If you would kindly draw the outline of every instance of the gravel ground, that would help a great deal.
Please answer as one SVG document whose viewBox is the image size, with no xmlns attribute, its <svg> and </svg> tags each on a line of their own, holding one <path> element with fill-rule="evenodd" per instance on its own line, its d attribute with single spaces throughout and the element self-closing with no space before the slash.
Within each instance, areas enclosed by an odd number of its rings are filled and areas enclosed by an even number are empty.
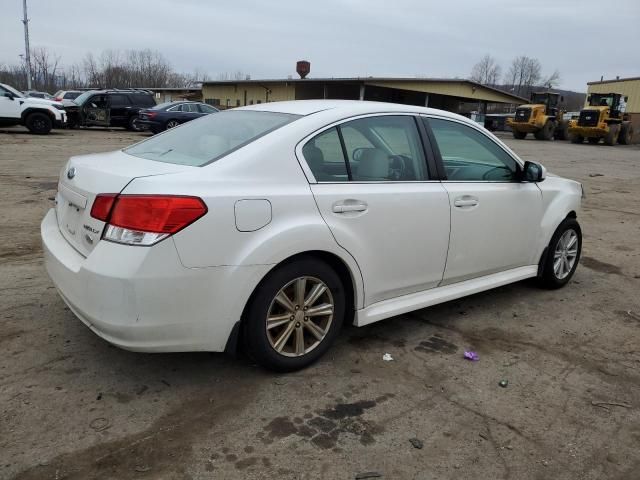
<svg viewBox="0 0 640 480">
<path fill-rule="evenodd" d="M 558 291 L 539 290 L 532 282 L 523 282 L 398 317 L 363 328 L 345 327 L 339 341 L 322 361 L 307 370 L 287 375 L 271 375 L 244 359 L 233 359 L 220 354 L 135 354 L 111 347 L 84 327 L 65 306 L 44 271 L 38 227 L 55 194 L 57 174 L 70 155 L 116 149 L 143 138 L 144 134 L 104 130 L 55 131 L 50 136 L 32 136 L 18 128 L 0 130 L 0 350 L 0 479 L 190 479 L 211 478 L 346 479 L 350 478 L 423 479 L 638 479 L 640 464 L 640 146 L 573 145 L 567 142 L 516 141 L 503 137 L 524 159 L 541 160 L 552 172 L 584 182 L 587 198 L 579 218 L 584 230 L 584 257 L 571 284 Z M 480 362 L 467 362 L 461 357 L 466 348 L 479 352 Z M 395 361 L 383 362 L 383 353 L 390 353 Z M 497 385 L 501 379 L 509 380 L 506 389 Z"/>
</svg>

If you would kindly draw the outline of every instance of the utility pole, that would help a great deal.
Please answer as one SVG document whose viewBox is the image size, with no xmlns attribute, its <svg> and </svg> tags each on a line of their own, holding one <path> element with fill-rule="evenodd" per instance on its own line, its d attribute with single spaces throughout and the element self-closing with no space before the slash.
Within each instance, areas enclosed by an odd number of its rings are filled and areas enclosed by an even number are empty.
<svg viewBox="0 0 640 480">
<path fill-rule="evenodd" d="M 30 50 L 29 39 L 28 24 L 29 20 L 27 14 L 27 0 L 23 0 L 23 10 L 24 16 L 22 22 L 24 24 L 25 46 L 25 56 L 27 75 L 27 90 L 31 90 L 32 86 L 32 77 L 31 79 L 32 74 L 30 58 Z"/>
</svg>

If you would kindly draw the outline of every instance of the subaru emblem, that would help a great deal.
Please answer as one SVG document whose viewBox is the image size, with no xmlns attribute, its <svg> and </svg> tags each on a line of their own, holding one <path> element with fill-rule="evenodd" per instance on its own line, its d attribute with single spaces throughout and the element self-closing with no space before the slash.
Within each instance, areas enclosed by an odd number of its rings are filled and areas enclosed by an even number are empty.
<svg viewBox="0 0 640 480">
<path fill-rule="evenodd" d="M 76 171 L 75 167 L 71 167 L 67 172 L 67 177 L 68 179 L 72 179 L 75 177 Z"/>
</svg>

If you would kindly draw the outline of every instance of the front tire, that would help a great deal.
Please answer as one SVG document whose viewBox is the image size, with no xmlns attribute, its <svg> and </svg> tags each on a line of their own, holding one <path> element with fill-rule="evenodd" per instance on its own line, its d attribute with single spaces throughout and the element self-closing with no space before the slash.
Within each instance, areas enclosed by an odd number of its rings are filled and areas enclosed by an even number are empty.
<svg viewBox="0 0 640 480">
<path fill-rule="evenodd" d="M 615 124 L 611 124 L 610 126 L 609 124 L 609 130 L 604 139 L 604 143 L 609 146 L 614 146 L 618 141 L 618 137 L 620 129 L 619 125 Z"/>
<path fill-rule="evenodd" d="M 38 112 L 34 112 L 29 114 L 26 119 L 25 124 L 29 131 L 32 133 L 40 135 L 48 134 L 52 128 L 52 122 L 50 118 L 47 114 Z"/>
<path fill-rule="evenodd" d="M 245 314 L 243 329 L 246 352 L 265 368 L 277 371 L 294 371 L 310 365 L 322 356 L 329 348 L 340 331 L 345 315 L 346 301 L 344 287 L 340 278 L 330 266 L 319 260 L 312 258 L 304 258 L 278 267 L 268 275 L 256 289 Z"/>
<path fill-rule="evenodd" d="M 622 122 L 621 129 L 618 138 L 618 142 L 623 145 L 627 145 L 631 144 L 632 139 L 633 135 L 633 128 L 630 122 Z"/>
<path fill-rule="evenodd" d="M 527 132 L 523 132 L 514 130 L 512 131 L 514 139 L 525 139 L 527 135 Z"/>
<path fill-rule="evenodd" d="M 553 121 L 547 120 L 544 125 L 541 129 L 534 133 L 535 138 L 539 140 L 551 140 L 553 136 L 553 133 L 555 129 Z"/>
<path fill-rule="evenodd" d="M 581 227 L 575 218 L 566 218 L 558 227 L 554 233 L 549 244 L 540 279 L 541 285 L 546 288 L 553 289 L 561 288 L 568 283 L 574 274 L 580 259 L 582 243 L 582 238 Z"/>
</svg>

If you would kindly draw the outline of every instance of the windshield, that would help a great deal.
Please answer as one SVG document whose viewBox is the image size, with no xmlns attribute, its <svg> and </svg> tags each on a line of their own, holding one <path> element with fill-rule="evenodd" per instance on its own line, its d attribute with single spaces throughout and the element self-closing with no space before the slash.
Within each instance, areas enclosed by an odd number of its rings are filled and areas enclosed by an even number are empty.
<svg viewBox="0 0 640 480">
<path fill-rule="evenodd" d="M 192 166 L 203 166 L 213 162 L 233 151 L 246 145 L 266 134 L 298 118 L 298 115 L 270 112 L 233 110 L 210 115 L 176 128 L 137 144 L 124 150 L 125 153 L 147 159 L 168 163 Z"/>
<path fill-rule="evenodd" d="M 605 106 L 612 107 L 614 102 L 614 96 L 610 94 L 592 94 L 589 104 L 591 106 Z"/>
<path fill-rule="evenodd" d="M 533 94 L 532 99 L 532 103 L 535 104 L 546 104 L 547 100 L 547 95 L 545 94 Z"/>
<path fill-rule="evenodd" d="M 23 98 L 25 98 L 25 94 L 24 96 L 22 93 L 10 86 L 5 84 L 2 84 L 3 87 L 10 92 L 16 97 Z"/>
<path fill-rule="evenodd" d="M 73 98 L 73 102 L 79 105 L 82 105 L 90 96 L 94 94 L 94 91 L 86 91 L 74 99 Z"/>
</svg>

